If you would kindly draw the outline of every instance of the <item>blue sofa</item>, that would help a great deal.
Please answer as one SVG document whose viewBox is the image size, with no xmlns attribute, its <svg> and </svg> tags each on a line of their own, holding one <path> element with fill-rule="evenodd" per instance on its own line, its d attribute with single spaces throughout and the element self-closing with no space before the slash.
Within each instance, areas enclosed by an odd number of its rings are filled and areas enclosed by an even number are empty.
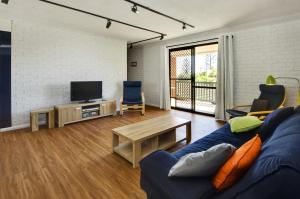
<svg viewBox="0 0 300 199">
<path fill-rule="evenodd" d="M 261 128 L 252 131 L 238 135 L 231 133 L 229 124 L 226 124 L 221 128 L 199 140 L 172 154 L 165 151 L 158 151 L 153 153 L 141 161 L 141 186 L 147 194 L 148 199 L 204 199 L 208 198 L 219 199 L 227 199 L 231 198 L 246 199 L 263 199 L 296 198 L 300 198 L 300 111 L 296 111 L 292 108 L 287 108 L 272 113 L 266 119 Z M 253 137 L 256 133 L 260 133 L 263 141 L 263 145 L 261 153 L 255 162 L 247 172 L 235 185 L 224 191 L 218 193 L 214 188 L 211 182 L 213 177 L 205 178 L 196 177 L 192 178 L 169 178 L 168 173 L 171 167 L 177 162 L 179 158 L 189 153 L 202 151 L 220 143 L 229 143 L 237 147 L 240 146 Z"/>
</svg>

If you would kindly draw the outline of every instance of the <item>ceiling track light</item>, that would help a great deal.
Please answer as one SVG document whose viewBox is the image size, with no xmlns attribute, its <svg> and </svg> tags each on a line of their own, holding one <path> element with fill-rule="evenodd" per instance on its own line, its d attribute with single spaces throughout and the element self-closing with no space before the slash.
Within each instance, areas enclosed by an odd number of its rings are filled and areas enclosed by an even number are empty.
<svg viewBox="0 0 300 199">
<path fill-rule="evenodd" d="M 131 9 L 132 12 L 136 13 L 140 12 L 138 11 L 138 7 L 141 8 L 142 8 L 149 11 L 164 17 L 177 22 L 183 24 L 184 24 L 185 30 L 187 26 L 192 27 L 190 28 L 194 28 L 196 27 L 192 25 L 183 21 L 168 15 L 160 12 L 149 7 L 143 5 L 131 0 L 123 0 L 134 5 L 133 6 Z"/>
<path fill-rule="evenodd" d="M 164 39 L 164 35 L 161 35 L 160 40 L 163 40 Z"/>
<path fill-rule="evenodd" d="M 139 14 L 139 12 L 138 8 L 136 4 L 133 4 L 132 8 L 131 9 L 132 12 L 136 14 Z"/>
<path fill-rule="evenodd" d="M 8 4 L 9 0 L 1 0 L 2 3 L 7 4 Z"/>
<path fill-rule="evenodd" d="M 187 28 L 185 23 L 184 22 L 182 27 L 183 31 L 186 31 Z"/>
<path fill-rule="evenodd" d="M 109 29 L 111 25 L 111 20 L 107 20 L 106 29 Z"/>
<path fill-rule="evenodd" d="M 107 20 L 106 28 L 110 28 L 112 22 L 116 23 L 130 27 L 141 30 L 149 32 L 160 35 L 154 38 L 162 38 L 161 37 L 162 34 L 165 38 L 166 34 L 156 31 L 142 27 L 131 24 L 121 21 L 104 16 L 86 11 L 76 8 L 72 7 L 62 4 L 57 3 L 52 1 L 46 0 L 37 0 L 51 5 L 70 10 L 88 15 L 106 20 Z M 136 41 L 138 42 L 133 42 L 132 44 L 140 43 L 143 41 Z M 3 3 L 10 1 L 8 0 L 1 0 Z M 145 41 L 152 40 L 153 38 L 149 38 L 151 39 L 142 40 Z M 139 6 L 137 3 L 136 6 Z M 130 45 L 129 43 L 128 45 Z"/>
</svg>

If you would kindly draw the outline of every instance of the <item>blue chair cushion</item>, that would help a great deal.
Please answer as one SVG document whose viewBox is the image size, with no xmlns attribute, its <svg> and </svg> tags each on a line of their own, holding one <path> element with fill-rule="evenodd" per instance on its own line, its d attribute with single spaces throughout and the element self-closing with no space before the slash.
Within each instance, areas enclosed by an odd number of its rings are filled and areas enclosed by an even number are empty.
<svg viewBox="0 0 300 199">
<path fill-rule="evenodd" d="M 138 101 L 125 101 L 123 100 L 122 104 L 131 105 L 139 104 L 143 104 L 142 100 Z"/>
<path fill-rule="evenodd" d="M 263 142 L 268 138 L 270 137 L 277 127 L 278 126 L 285 120 L 289 117 L 294 114 L 294 108 L 292 107 L 286 107 L 288 108 L 284 108 L 278 109 L 274 111 L 266 117 L 262 125 L 259 129 L 258 131 Z"/>
<path fill-rule="evenodd" d="M 264 100 L 268 100 L 269 104 L 269 110 L 274 110 L 278 108 L 282 103 L 284 99 L 285 95 L 285 89 L 283 85 L 270 85 L 262 84 L 259 86 L 261 93 L 258 99 Z"/>
<path fill-rule="evenodd" d="M 279 125 L 274 132 L 271 138 L 265 142 L 262 148 L 261 154 L 245 175 L 239 182 L 219 196 L 218 199 L 226 198 L 293 198 L 292 195 L 299 197 L 300 189 L 294 185 L 299 186 L 300 180 L 300 115 L 299 113 L 293 115 Z M 243 195 L 243 197 L 238 196 Z"/>
<path fill-rule="evenodd" d="M 124 81 L 123 84 L 123 104 L 142 104 L 142 97 L 141 92 L 142 94 L 142 87 L 141 89 L 142 84 L 141 81 Z"/>
<path fill-rule="evenodd" d="M 249 132 L 244 133 L 240 134 L 235 134 L 231 132 L 230 126 L 229 124 L 225 124 L 224 126 L 210 134 L 185 147 L 182 149 L 172 154 L 178 159 L 183 156 L 187 154 L 192 153 L 203 151 L 204 151 L 218 144 L 227 143 L 231 144 L 236 147 L 238 148 L 239 147 L 246 142 L 256 135 L 257 131 L 258 128 L 255 129 Z"/>
<path fill-rule="evenodd" d="M 192 199 L 198 199 L 211 198 L 212 195 L 215 194 L 215 189 L 214 189 L 210 178 L 202 178 L 198 177 L 190 178 L 175 178 L 177 177 L 169 178 L 168 175 L 169 171 L 174 164 L 179 160 L 173 156 L 173 155 L 167 152 L 163 151 L 158 151 L 151 154 L 144 159 L 140 162 L 141 172 L 141 186 L 147 193 L 147 199 L 181 199 L 185 198 Z"/>
</svg>

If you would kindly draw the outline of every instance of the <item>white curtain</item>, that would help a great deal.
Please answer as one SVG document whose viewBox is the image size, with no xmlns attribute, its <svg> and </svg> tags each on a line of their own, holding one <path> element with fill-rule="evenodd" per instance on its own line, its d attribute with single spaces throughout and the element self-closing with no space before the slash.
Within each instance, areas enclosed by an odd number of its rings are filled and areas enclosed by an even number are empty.
<svg viewBox="0 0 300 199">
<path fill-rule="evenodd" d="M 160 66 L 160 108 L 166 110 L 171 110 L 170 99 L 170 95 L 169 76 L 169 57 L 168 50 L 165 45 L 163 45 L 160 50 L 161 55 Z"/>
<path fill-rule="evenodd" d="M 215 117 L 217 120 L 221 120 L 225 121 L 228 119 L 228 115 L 226 113 L 226 109 L 232 108 L 233 104 L 233 67 L 234 69 L 233 63 L 234 65 L 233 56 L 233 36 L 231 35 L 224 35 L 219 38 L 219 40 L 218 61 L 217 72 L 217 79 L 216 102 L 216 106 Z"/>
</svg>

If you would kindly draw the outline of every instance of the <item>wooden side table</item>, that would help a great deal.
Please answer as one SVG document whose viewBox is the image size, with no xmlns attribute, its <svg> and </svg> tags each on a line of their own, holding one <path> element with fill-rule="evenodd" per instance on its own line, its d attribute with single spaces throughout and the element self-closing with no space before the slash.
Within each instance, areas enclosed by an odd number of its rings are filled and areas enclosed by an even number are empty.
<svg viewBox="0 0 300 199">
<path fill-rule="evenodd" d="M 31 126 L 32 132 L 40 130 L 39 129 L 39 115 L 42 114 L 46 114 L 47 120 L 48 128 L 54 128 L 54 108 L 45 108 L 43 109 L 39 109 L 31 111 L 30 114 Z"/>
</svg>

